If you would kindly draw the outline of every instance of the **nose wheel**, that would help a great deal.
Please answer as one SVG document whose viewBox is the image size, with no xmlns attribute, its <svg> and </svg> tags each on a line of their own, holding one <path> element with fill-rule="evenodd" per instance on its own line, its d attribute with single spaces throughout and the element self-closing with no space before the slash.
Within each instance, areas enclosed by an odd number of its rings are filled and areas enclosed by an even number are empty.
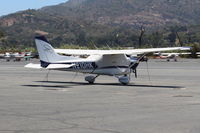
<svg viewBox="0 0 200 133">
<path fill-rule="evenodd" d="M 117 77 L 120 83 L 124 85 L 125 85 L 129 84 L 130 80 L 130 74 L 129 76 L 127 75 L 123 75 L 125 76 Z"/>
</svg>

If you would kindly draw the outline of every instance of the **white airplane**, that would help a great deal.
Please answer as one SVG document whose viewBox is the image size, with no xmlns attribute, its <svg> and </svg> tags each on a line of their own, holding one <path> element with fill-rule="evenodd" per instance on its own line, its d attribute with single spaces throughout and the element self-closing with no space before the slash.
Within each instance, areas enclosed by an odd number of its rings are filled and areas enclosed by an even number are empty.
<svg viewBox="0 0 200 133">
<path fill-rule="evenodd" d="M 10 53 L 6 52 L 4 55 L 4 59 L 7 61 L 13 60 L 14 61 L 21 61 L 21 59 L 23 59 L 25 55 L 21 53 L 15 52 L 17 53 Z"/>
<path fill-rule="evenodd" d="M 96 76 L 87 76 L 86 75 L 85 80 L 90 83 L 94 83 L 94 82 L 97 77 L 101 75 L 105 75 L 117 77 L 120 83 L 124 84 L 128 84 L 130 81 L 130 75 L 132 72 L 136 74 L 136 69 L 140 61 L 146 53 L 153 52 L 163 51 L 176 50 L 190 50 L 190 48 L 188 47 L 182 47 L 160 48 L 143 49 L 123 50 L 87 50 L 65 49 L 53 49 L 53 48 L 49 43 L 44 36 L 37 36 L 39 37 L 35 37 L 35 41 L 39 55 L 40 60 L 40 64 L 33 64 L 31 63 L 24 66 L 28 68 L 45 69 L 51 70 L 70 71 L 84 73 L 94 74 Z M 65 56 L 57 54 L 56 52 L 68 54 L 66 55 L 90 55 L 86 58 L 81 58 L 77 56 Z M 133 58 L 131 58 L 131 55 L 134 55 L 139 53 L 143 53 L 143 55 L 137 59 Z"/>
<path fill-rule="evenodd" d="M 170 61 L 171 58 L 172 60 L 177 61 L 177 57 L 178 57 L 182 55 L 191 55 L 191 52 L 183 53 L 163 53 L 157 52 L 159 53 L 154 53 L 154 55 L 158 57 L 155 58 L 160 59 L 167 59 L 165 60 Z"/>
</svg>

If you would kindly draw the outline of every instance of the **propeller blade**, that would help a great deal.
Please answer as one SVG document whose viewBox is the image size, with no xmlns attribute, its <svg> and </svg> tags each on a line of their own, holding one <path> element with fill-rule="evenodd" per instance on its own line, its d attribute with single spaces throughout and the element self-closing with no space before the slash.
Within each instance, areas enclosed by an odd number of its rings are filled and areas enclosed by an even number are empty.
<svg viewBox="0 0 200 133">
<path fill-rule="evenodd" d="M 137 69 L 134 70 L 135 76 L 136 79 L 137 77 Z"/>
</svg>

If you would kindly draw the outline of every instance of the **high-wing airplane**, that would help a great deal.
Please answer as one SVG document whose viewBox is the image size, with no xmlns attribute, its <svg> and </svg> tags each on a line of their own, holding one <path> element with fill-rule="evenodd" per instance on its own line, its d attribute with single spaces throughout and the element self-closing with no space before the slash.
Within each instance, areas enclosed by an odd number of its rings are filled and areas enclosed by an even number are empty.
<svg viewBox="0 0 200 133">
<path fill-rule="evenodd" d="M 7 61 L 13 60 L 14 61 L 21 61 L 22 59 L 29 60 L 31 59 L 29 58 L 32 58 L 31 52 L 26 52 L 20 53 L 22 52 L 18 53 L 20 52 L 12 53 L 7 52 L 0 57 L 4 59 Z"/>
<path fill-rule="evenodd" d="M 4 56 L 4 59 L 6 59 L 6 61 L 10 61 L 11 60 L 16 61 L 20 61 L 23 57 L 24 59 L 24 55 L 23 54 L 15 53 L 10 53 L 6 52 Z"/>
<path fill-rule="evenodd" d="M 181 56 L 182 55 L 191 55 L 191 52 L 179 53 L 163 53 L 157 52 L 159 53 L 154 53 L 154 55 L 158 57 L 155 58 L 160 59 L 166 59 L 168 61 L 172 60 L 177 61 L 177 57 Z"/>
<path fill-rule="evenodd" d="M 128 84 L 130 81 L 130 75 L 132 72 L 136 74 L 137 77 L 136 69 L 140 61 L 145 55 L 146 54 L 150 52 L 166 51 L 175 50 L 190 50 L 190 48 L 188 47 L 182 47 L 160 48 L 143 49 L 123 50 L 84 50 L 68 49 L 62 50 L 64 49 L 54 49 L 46 39 L 44 36 L 37 36 L 39 37 L 35 37 L 35 41 L 39 55 L 40 60 L 40 64 L 33 64 L 31 63 L 26 65 L 25 67 L 29 68 L 44 69 L 54 70 L 67 71 L 71 71 L 75 72 L 86 73 L 96 75 L 94 76 L 87 76 L 86 75 L 85 80 L 90 83 L 94 83 L 95 80 L 98 76 L 103 75 L 113 76 L 117 78 L 118 78 L 119 82 L 123 84 Z M 131 55 L 136 55 L 134 54 L 144 54 L 137 59 L 133 58 L 132 57 Z M 87 58 L 82 58 L 76 55 L 88 55 Z M 67 56 L 59 55 L 58 53 L 64 53 L 69 56 Z"/>
</svg>

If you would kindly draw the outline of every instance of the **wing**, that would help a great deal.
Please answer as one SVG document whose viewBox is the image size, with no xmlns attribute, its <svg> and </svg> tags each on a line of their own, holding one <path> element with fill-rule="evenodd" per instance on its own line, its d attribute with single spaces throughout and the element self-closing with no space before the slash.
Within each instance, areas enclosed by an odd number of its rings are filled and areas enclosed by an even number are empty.
<svg viewBox="0 0 200 133">
<path fill-rule="evenodd" d="M 63 54 L 72 55 L 96 55 L 94 54 L 98 55 L 102 55 L 119 54 L 125 54 L 129 55 L 140 54 L 154 52 L 166 51 L 181 50 L 190 50 L 190 47 L 170 47 L 168 48 L 156 48 L 142 49 L 138 49 L 122 50 L 89 50 L 73 49 L 55 49 L 54 48 L 55 52 Z"/>
</svg>

